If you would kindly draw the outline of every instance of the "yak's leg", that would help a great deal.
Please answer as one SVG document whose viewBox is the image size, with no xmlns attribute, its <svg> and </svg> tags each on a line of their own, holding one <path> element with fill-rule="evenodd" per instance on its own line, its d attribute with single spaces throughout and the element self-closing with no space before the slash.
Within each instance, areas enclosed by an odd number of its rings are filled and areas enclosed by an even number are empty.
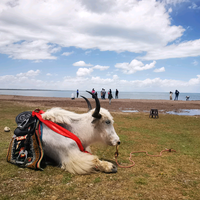
<svg viewBox="0 0 200 200">
<path fill-rule="evenodd" d="M 105 161 L 100 161 L 97 156 L 92 155 L 88 153 L 84 153 L 78 150 L 71 150 L 66 159 L 63 156 L 61 167 L 65 170 L 75 174 L 88 174 L 93 173 L 96 171 L 100 171 L 108 173 L 112 173 L 117 172 L 117 170 L 116 166 L 109 162 Z"/>
</svg>

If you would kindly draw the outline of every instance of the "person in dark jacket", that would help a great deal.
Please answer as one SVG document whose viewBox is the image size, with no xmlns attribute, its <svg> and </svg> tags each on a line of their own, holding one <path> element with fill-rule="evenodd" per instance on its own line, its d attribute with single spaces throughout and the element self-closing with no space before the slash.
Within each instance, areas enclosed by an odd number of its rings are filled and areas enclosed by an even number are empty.
<svg viewBox="0 0 200 200">
<path fill-rule="evenodd" d="M 111 104 L 111 99 L 113 98 L 111 88 L 108 93 L 109 104 Z"/>
<path fill-rule="evenodd" d="M 79 90 L 77 88 L 77 99 L 79 95 Z"/>
<path fill-rule="evenodd" d="M 118 94 L 120 92 L 116 89 L 115 95 L 115 99 L 118 99 Z"/>
<path fill-rule="evenodd" d="M 173 100 L 178 100 L 179 92 L 178 90 L 175 90 L 175 99 Z"/>
</svg>

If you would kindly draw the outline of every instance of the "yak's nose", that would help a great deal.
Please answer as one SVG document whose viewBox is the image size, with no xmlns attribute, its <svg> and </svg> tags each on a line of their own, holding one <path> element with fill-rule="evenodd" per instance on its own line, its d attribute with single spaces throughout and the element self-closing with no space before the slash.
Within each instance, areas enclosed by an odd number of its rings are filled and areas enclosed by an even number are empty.
<svg viewBox="0 0 200 200">
<path fill-rule="evenodd" d="M 119 141 L 117 143 L 119 146 L 121 142 Z"/>
</svg>

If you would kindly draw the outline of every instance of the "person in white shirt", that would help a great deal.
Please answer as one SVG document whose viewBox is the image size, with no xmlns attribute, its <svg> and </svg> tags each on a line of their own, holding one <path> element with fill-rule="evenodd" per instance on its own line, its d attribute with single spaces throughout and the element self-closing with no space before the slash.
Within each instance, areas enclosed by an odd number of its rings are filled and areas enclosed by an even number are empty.
<svg viewBox="0 0 200 200">
<path fill-rule="evenodd" d="M 74 100 L 75 98 L 75 96 L 73 92 L 71 95 L 71 99 Z"/>
</svg>

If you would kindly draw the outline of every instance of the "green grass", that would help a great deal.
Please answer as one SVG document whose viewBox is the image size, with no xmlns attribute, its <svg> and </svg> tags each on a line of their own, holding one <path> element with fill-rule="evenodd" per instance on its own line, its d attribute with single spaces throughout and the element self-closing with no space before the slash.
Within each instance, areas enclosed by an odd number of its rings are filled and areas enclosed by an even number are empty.
<svg viewBox="0 0 200 200">
<path fill-rule="evenodd" d="M 100 177 L 98 177 L 94 179 L 94 183 L 96 183 L 101 182 L 101 181 Z"/>
<path fill-rule="evenodd" d="M 16 127 L 15 118 L 21 111 L 34 110 L 37 106 L 28 107 L 17 103 L 2 101 L 0 103 L 0 167 L 0 200 L 14 199 L 92 199 L 175 199 L 200 199 L 200 150 L 199 146 L 200 142 L 200 117 L 190 116 L 180 116 L 160 114 L 158 119 L 149 118 L 148 114 L 144 113 L 112 113 L 115 121 L 114 126 L 121 140 L 121 144 L 119 148 L 119 153 L 118 162 L 122 165 L 126 166 L 131 164 L 128 159 L 130 152 L 137 151 L 148 151 L 149 154 L 156 155 L 162 150 L 166 148 L 173 148 L 178 152 L 163 152 L 163 157 L 151 157 L 147 156 L 143 153 L 138 153 L 131 155 L 136 165 L 131 168 L 118 168 L 118 172 L 114 174 L 99 173 L 88 175 L 73 175 L 57 167 L 52 166 L 48 166 L 42 171 L 37 171 L 21 168 L 6 162 L 6 155 L 10 140 Z M 103 159 L 114 161 L 114 157 L 115 147 L 110 147 L 95 145 L 91 147 L 94 154 Z M 3 130 L 5 126 L 11 127 L 11 132 L 5 133 Z M 46 110 L 46 107 L 40 109 Z"/>
</svg>

